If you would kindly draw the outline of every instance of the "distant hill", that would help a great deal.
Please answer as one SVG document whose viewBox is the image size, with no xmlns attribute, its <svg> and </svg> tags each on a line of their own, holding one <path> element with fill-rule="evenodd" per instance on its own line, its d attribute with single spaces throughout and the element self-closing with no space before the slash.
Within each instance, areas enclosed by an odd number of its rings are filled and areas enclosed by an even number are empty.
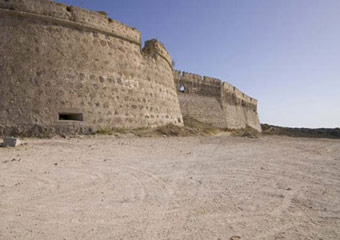
<svg viewBox="0 0 340 240">
<path fill-rule="evenodd" d="M 327 138 L 340 139 L 340 128 L 319 128 L 315 129 L 307 128 L 293 128 L 283 127 L 266 124 L 261 124 L 263 132 L 263 135 L 281 135 L 294 137 L 298 137 L 319 138 Z"/>
</svg>

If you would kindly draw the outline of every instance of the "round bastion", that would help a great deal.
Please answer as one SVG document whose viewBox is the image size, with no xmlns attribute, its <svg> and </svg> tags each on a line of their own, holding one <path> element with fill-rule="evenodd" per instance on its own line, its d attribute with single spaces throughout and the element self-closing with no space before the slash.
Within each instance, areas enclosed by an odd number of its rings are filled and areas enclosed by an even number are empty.
<svg viewBox="0 0 340 240">
<path fill-rule="evenodd" d="M 0 0 L 0 135 L 40 136 L 53 133 L 60 134 L 88 133 L 119 128 L 136 128 L 155 127 L 169 124 L 184 125 L 175 87 L 171 57 L 161 43 L 155 40 L 147 41 L 141 50 L 141 35 L 139 31 L 107 17 L 104 12 L 94 12 L 45 0 Z"/>
</svg>

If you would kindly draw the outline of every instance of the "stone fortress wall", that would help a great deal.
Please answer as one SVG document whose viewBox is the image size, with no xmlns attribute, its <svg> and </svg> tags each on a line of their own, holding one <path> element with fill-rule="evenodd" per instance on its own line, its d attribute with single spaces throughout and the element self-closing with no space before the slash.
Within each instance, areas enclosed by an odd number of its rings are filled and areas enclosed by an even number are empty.
<svg viewBox="0 0 340 240">
<path fill-rule="evenodd" d="M 46 0 L 0 0 L 0 135 L 42 136 L 52 133 L 62 134 L 89 133 L 116 128 L 131 128 L 154 127 L 170 124 L 183 126 L 182 114 L 224 128 L 242 128 L 249 125 L 256 129 L 261 130 L 257 113 L 257 101 L 247 96 L 234 87 L 217 79 L 187 73 L 183 73 L 173 70 L 171 57 L 163 45 L 156 40 L 146 41 L 143 49 L 141 49 L 141 33 L 137 30 L 107 17 L 106 12 L 95 12 Z M 185 86 L 184 94 L 179 89 L 181 85 Z"/>
<path fill-rule="evenodd" d="M 199 75 L 180 71 L 174 71 L 174 77 L 182 113 L 184 117 L 191 117 L 200 121 L 208 123 L 221 128 L 236 129 L 245 128 L 247 125 L 261 132 L 261 127 L 257 111 L 257 100 L 250 97 L 243 93 L 232 85 L 215 78 L 207 77 L 203 77 Z"/>
<path fill-rule="evenodd" d="M 170 123 L 181 126 L 183 122 L 173 78 L 172 60 L 164 46 L 156 40 L 147 41 L 141 50 L 141 32 L 108 18 L 104 12 L 95 12 L 68 6 L 47 0 L 0 0 L 0 135 L 16 135 L 39 136 L 46 133 L 87 133 L 115 128 L 133 128 L 162 126 Z"/>
</svg>

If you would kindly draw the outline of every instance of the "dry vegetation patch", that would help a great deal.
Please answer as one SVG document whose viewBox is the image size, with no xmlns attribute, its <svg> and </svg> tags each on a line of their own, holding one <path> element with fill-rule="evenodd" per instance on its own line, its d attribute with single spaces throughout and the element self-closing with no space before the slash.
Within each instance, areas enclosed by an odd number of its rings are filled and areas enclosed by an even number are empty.
<svg viewBox="0 0 340 240">
<path fill-rule="evenodd" d="M 132 134 L 136 136 L 143 137 L 150 137 L 173 136 L 183 137 L 188 136 L 210 136 L 215 135 L 221 133 L 228 133 L 229 131 L 225 129 L 218 128 L 206 123 L 201 122 L 192 118 L 184 118 L 184 127 L 181 127 L 171 124 L 164 126 L 153 128 L 148 128 L 126 129 L 121 129 L 103 130 L 97 131 L 97 134 L 112 135 L 118 136 L 122 134 Z"/>
</svg>

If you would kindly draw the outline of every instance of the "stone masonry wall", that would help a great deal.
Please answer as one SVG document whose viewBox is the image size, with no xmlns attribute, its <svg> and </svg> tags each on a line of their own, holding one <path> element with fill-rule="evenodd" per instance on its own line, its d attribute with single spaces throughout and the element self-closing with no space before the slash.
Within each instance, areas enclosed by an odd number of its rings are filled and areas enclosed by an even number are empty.
<svg viewBox="0 0 340 240">
<path fill-rule="evenodd" d="M 154 40 L 145 43 L 145 49 L 141 50 L 141 36 L 139 32 L 107 17 L 104 13 L 93 12 L 44 0 L 0 0 L 0 135 L 13 135 L 40 136 L 47 133 L 86 133 L 115 128 L 129 128 L 154 127 L 169 124 L 183 125 L 179 103 L 174 83 L 170 56 L 162 44 Z M 76 119 L 60 119 L 61 114 L 81 114 L 83 122 Z"/>
<path fill-rule="evenodd" d="M 184 72 L 174 71 L 175 84 L 176 86 L 181 109 L 183 116 L 188 116 L 196 119 L 202 122 L 206 122 L 218 127 L 224 128 L 226 127 L 224 117 L 221 101 L 221 81 L 215 80 L 208 78 L 203 78 L 199 75 Z M 179 89 L 184 85 L 184 90 L 182 93 Z"/>
<path fill-rule="evenodd" d="M 228 83 L 224 82 L 222 86 L 222 90 L 221 93 L 223 101 L 223 107 L 228 128 L 236 129 L 239 128 L 243 128 L 247 125 L 261 132 L 261 127 L 257 111 L 257 100 L 250 97 L 243 93 L 235 87 Z"/>
<path fill-rule="evenodd" d="M 232 129 L 236 129 L 245 128 L 247 125 L 261 132 L 261 128 L 257 111 L 257 101 L 243 93 L 235 87 L 218 79 L 207 77 L 203 77 L 199 75 L 195 74 L 177 71 L 174 71 L 175 82 L 180 104 L 181 110 L 184 117 L 191 117 L 203 122 L 209 123 L 218 127 Z"/>
</svg>

